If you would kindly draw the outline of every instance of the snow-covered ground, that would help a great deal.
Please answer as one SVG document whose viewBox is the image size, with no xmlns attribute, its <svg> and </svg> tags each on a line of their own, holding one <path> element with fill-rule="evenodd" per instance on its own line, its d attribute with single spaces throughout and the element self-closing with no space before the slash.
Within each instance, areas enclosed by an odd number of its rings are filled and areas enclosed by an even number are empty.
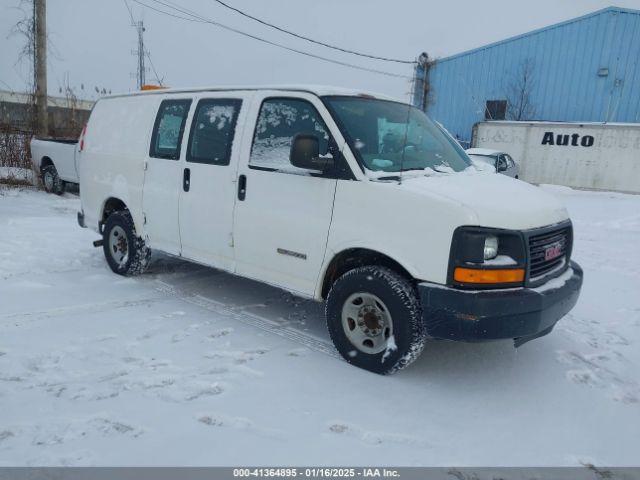
<svg viewBox="0 0 640 480">
<path fill-rule="evenodd" d="M 18 167 L 10 167 L 0 166 L 0 180 L 4 180 L 4 183 L 13 182 L 17 182 L 21 184 L 35 185 L 37 180 L 32 170 Z"/>
<path fill-rule="evenodd" d="M 576 191 L 546 186 L 568 204 L 576 228 L 574 258 L 584 266 L 585 280 L 581 301 L 551 334 L 515 350 L 509 341 L 482 344 L 430 343 L 421 358 L 409 369 L 387 378 L 359 370 L 336 358 L 323 323 L 321 306 L 260 284 L 167 257 L 157 257 L 148 273 L 136 279 L 112 275 L 99 250 L 90 245 L 97 235 L 76 225 L 77 196 L 58 197 L 31 190 L 0 190 L 0 465 L 191 465 L 278 464 L 509 465 L 638 465 L 640 454 L 640 196 Z"/>
</svg>

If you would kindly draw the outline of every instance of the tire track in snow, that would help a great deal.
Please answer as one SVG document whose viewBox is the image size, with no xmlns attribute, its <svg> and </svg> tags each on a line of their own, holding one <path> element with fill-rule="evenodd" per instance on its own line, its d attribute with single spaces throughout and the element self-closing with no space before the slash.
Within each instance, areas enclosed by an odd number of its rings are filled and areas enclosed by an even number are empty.
<svg viewBox="0 0 640 480">
<path fill-rule="evenodd" d="M 154 280 L 156 290 L 173 296 L 185 302 L 199 307 L 219 315 L 223 315 L 243 323 L 289 340 L 313 350 L 335 358 L 341 358 L 331 343 L 311 335 L 302 332 L 288 326 L 283 326 L 276 322 L 242 309 L 247 307 L 231 307 L 198 294 L 186 293 L 163 281 L 159 280 Z"/>
<path fill-rule="evenodd" d="M 97 313 L 109 311 L 116 309 L 146 305 L 167 300 L 161 296 L 159 297 L 154 297 L 135 299 L 92 303 L 62 307 L 51 309 L 26 312 L 18 312 L 0 315 L 0 320 L 15 319 L 25 318 L 29 320 L 37 320 L 79 313 Z"/>
</svg>

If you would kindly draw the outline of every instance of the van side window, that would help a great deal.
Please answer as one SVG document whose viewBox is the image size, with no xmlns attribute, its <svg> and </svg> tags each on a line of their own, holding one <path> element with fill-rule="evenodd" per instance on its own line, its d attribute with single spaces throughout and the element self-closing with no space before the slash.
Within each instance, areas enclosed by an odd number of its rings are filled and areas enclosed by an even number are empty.
<svg viewBox="0 0 640 480">
<path fill-rule="evenodd" d="M 311 103 L 305 100 L 289 98 L 272 98 L 264 101 L 261 107 L 256 126 L 249 164 L 250 166 L 266 168 L 290 173 L 307 172 L 306 170 L 295 167 L 290 163 L 290 149 L 293 138 L 300 133 L 314 134 L 318 137 L 320 144 L 320 153 L 324 154 L 328 151 L 329 139 L 329 131 L 317 110 Z"/>
<path fill-rule="evenodd" d="M 192 123 L 187 154 L 187 161 L 192 162 L 219 165 L 229 165 L 233 140 L 236 126 L 237 119 L 241 104 L 241 100 L 225 99 L 203 99 L 198 104 Z"/>
<path fill-rule="evenodd" d="M 184 131 L 186 119 L 191 104 L 191 100 L 164 100 L 161 104 L 157 115 L 151 140 L 150 157 L 178 160 L 180 156 L 180 150 L 181 142 Z"/>
</svg>

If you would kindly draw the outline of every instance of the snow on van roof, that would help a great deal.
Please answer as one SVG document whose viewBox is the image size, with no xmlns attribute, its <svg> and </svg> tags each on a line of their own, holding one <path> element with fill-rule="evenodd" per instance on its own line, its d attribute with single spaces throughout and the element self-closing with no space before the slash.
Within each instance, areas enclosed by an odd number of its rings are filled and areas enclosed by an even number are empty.
<svg viewBox="0 0 640 480">
<path fill-rule="evenodd" d="M 211 91 L 291 91 L 311 93 L 320 96 L 340 95 L 341 96 L 370 96 L 379 99 L 395 101 L 406 103 L 403 100 L 382 94 L 361 90 L 330 86 L 320 85 L 294 84 L 289 85 L 231 85 L 183 88 L 165 88 L 139 91 L 110 95 L 102 98 L 114 98 L 126 96 L 147 95 L 174 93 L 193 93 Z"/>
</svg>

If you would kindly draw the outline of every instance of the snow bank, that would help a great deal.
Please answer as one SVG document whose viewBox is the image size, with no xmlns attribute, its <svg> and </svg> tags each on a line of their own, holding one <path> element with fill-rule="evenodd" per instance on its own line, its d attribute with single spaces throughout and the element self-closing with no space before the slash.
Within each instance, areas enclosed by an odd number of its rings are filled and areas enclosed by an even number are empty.
<svg viewBox="0 0 640 480">
<path fill-rule="evenodd" d="M 13 183 L 22 183 L 33 186 L 37 185 L 37 179 L 33 171 L 29 169 L 22 168 L 16 167 L 0 167 L 0 182 Z"/>
</svg>

